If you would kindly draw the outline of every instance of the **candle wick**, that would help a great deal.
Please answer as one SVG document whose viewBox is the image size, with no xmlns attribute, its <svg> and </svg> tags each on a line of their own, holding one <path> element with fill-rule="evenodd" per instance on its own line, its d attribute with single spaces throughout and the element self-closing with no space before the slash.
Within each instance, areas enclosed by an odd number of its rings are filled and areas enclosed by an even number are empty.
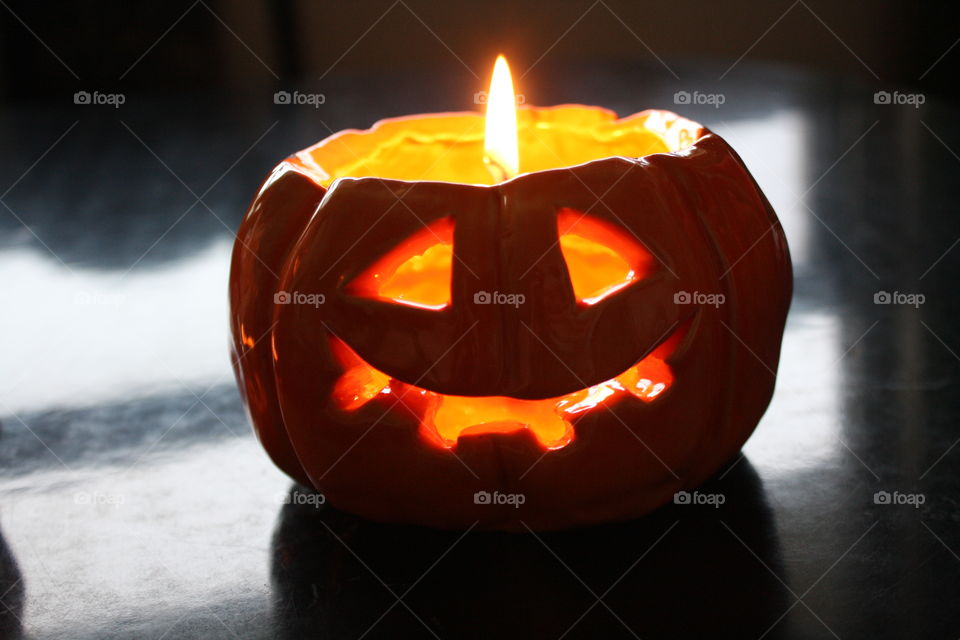
<svg viewBox="0 0 960 640">
<path fill-rule="evenodd" d="M 503 182 L 512 177 L 506 167 L 495 157 L 488 153 L 484 155 L 483 161 L 488 171 L 496 183 Z"/>
</svg>

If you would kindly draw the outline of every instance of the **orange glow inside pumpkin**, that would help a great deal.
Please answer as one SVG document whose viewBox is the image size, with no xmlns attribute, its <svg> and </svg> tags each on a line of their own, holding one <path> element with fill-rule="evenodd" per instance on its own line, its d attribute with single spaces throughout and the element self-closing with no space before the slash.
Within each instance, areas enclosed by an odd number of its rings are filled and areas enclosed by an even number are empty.
<svg viewBox="0 0 960 640">
<path fill-rule="evenodd" d="M 410 306 L 436 310 L 442 309 L 450 305 L 451 281 L 453 254 L 453 221 L 448 218 L 442 218 L 403 241 L 347 285 L 346 293 L 371 298 L 378 298 Z"/>
<path fill-rule="evenodd" d="M 558 212 L 558 232 L 559 242 L 577 300 L 586 305 L 592 305 L 651 273 L 656 265 L 653 256 L 638 242 L 613 226 L 572 209 L 564 208 Z"/>
<path fill-rule="evenodd" d="M 418 180 L 490 185 L 502 182 L 483 160 L 485 153 L 485 117 L 479 113 L 451 113 L 399 118 L 381 121 L 368 131 L 346 130 L 298 153 L 293 160 L 321 186 L 328 187 L 340 177 L 369 177 L 414 181 Z M 540 108 L 522 107 L 517 110 L 519 174 L 562 168 L 613 156 L 637 157 L 680 150 L 700 137 L 699 126 L 684 120 L 672 121 L 657 113 L 637 115 L 621 120 L 612 112 L 597 107 L 558 106 Z"/>
<path fill-rule="evenodd" d="M 527 400 L 501 396 L 457 396 L 438 393 L 396 380 L 372 367 L 343 342 L 331 337 L 331 348 L 343 371 L 334 386 L 332 397 L 339 409 L 354 412 L 378 397 L 419 416 L 422 434 L 429 440 L 448 448 L 454 447 L 460 436 L 482 433 L 511 432 L 527 428 L 546 449 L 561 449 L 572 441 L 574 434 L 572 422 L 578 415 L 601 406 L 608 406 L 625 397 L 632 396 L 646 403 L 652 402 L 670 387 L 674 379 L 672 371 L 666 360 L 679 343 L 686 331 L 685 326 L 678 329 L 639 362 L 619 375 L 604 382 L 559 397 L 535 400 Z"/>
<path fill-rule="evenodd" d="M 521 174 L 574 166 L 610 157 L 639 158 L 652 154 L 682 152 L 707 132 L 699 124 L 668 112 L 651 110 L 620 119 L 611 111 L 597 107 L 574 105 L 547 107 L 516 106 L 516 96 L 506 61 L 500 56 L 495 67 L 487 102 L 487 113 L 444 113 L 403 117 L 381 120 L 368 130 L 344 130 L 296 154 L 287 160 L 326 189 L 338 179 L 370 177 L 410 181 L 435 181 L 484 185 L 494 185 Z"/>
<path fill-rule="evenodd" d="M 346 290 L 349 294 L 381 299 L 401 304 L 434 310 L 445 309 L 451 303 L 451 280 L 454 255 L 453 240 L 453 222 L 448 218 L 442 218 L 402 242 L 349 283 Z M 592 305 L 651 273 L 655 266 L 654 258 L 641 244 L 609 224 L 567 207 L 558 212 L 558 242 L 568 269 L 575 296 L 581 304 Z"/>
</svg>

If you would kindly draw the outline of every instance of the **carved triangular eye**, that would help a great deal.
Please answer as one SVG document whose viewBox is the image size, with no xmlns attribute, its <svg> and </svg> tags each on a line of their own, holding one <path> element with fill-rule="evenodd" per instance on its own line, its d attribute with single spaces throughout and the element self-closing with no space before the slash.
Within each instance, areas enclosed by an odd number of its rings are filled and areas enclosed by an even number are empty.
<svg viewBox="0 0 960 640">
<path fill-rule="evenodd" d="M 586 305 L 593 305 L 636 281 L 648 276 L 655 268 L 655 260 L 652 254 L 627 232 L 611 224 L 586 215 L 573 209 L 563 208 L 557 214 L 559 241 L 577 301 Z"/>
<path fill-rule="evenodd" d="M 434 310 L 441 310 L 450 304 L 453 251 L 453 219 L 443 217 L 401 242 L 351 281 L 346 287 L 346 292 L 352 295 L 389 301 L 410 306 Z"/>
</svg>

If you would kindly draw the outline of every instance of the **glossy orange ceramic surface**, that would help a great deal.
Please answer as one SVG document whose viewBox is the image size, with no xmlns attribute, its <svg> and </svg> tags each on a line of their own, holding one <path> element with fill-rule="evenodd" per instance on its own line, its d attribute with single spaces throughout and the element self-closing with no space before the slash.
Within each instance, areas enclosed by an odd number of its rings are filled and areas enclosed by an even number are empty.
<svg viewBox="0 0 960 640">
<path fill-rule="evenodd" d="M 383 121 L 369 130 L 342 132 L 283 161 L 265 182 L 238 231 L 230 283 L 235 369 L 257 433 L 275 462 L 297 480 L 322 491 L 333 505 L 371 518 L 446 527 L 555 528 L 634 517 L 662 505 L 675 491 L 700 484 L 738 451 L 761 418 L 772 393 L 792 279 L 786 241 L 775 215 L 736 153 L 716 134 L 665 111 L 648 111 L 623 119 L 596 107 L 569 106 L 519 110 L 520 176 L 495 185 L 483 162 L 483 117 L 478 114 L 440 114 Z M 484 503 L 482 493 L 523 494 L 522 503 Z"/>
</svg>

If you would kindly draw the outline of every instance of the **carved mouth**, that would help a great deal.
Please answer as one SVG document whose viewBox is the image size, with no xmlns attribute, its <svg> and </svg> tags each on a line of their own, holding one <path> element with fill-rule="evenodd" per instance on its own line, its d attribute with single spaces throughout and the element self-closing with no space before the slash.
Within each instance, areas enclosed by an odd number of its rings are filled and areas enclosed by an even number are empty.
<svg viewBox="0 0 960 640">
<path fill-rule="evenodd" d="M 335 384 L 332 395 L 337 407 L 346 412 L 356 411 L 371 401 L 379 401 L 411 414 L 419 420 L 422 435 L 439 446 L 453 449 L 460 437 L 488 433 L 505 433 L 528 429 L 545 449 L 559 449 L 570 443 L 574 437 L 573 421 L 579 416 L 598 407 L 608 407 L 624 398 L 633 397 L 645 403 L 653 402 L 669 389 L 675 377 L 666 360 L 682 339 L 687 327 L 686 322 L 665 338 L 647 355 L 625 371 L 606 381 L 554 398 L 530 400 L 501 396 L 460 396 L 438 393 L 395 379 L 369 365 L 344 342 L 331 337 L 331 348 L 343 372 Z"/>
</svg>

